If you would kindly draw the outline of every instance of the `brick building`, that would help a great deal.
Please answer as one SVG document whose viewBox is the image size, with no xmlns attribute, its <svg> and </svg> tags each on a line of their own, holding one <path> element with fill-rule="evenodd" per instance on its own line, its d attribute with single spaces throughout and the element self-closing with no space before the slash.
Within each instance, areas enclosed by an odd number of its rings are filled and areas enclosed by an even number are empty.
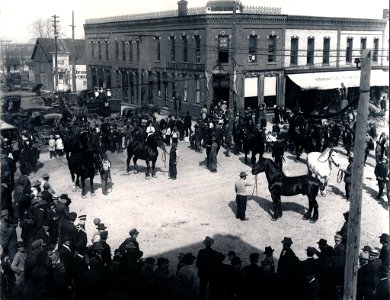
<svg viewBox="0 0 390 300">
<path fill-rule="evenodd" d="M 242 110 L 248 106 L 255 107 L 264 102 L 268 106 L 279 105 L 298 106 L 296 99 L 286 98 L 286 81 L 291 80 L 296 86 L 293 75 L 303 73 L 311 74 L 321 72 L 357 70 L 353 60 L 360 55 L 356 51 L 360 47 L 360 40 L 366 39 L 365 47 L 377 50 L 377 59 L 374 63 L 374 68 L 388 68 L 388 60 L 383 53 L 383 48 L 389 48 L 384 40 L 387 20 L 350 19 L 340 18 L 290 16 L 281 14 L 280 8 L 256 7 L 248 7 L 235 0 L 227 1 L 214 0 L 207 3 L 206 7 L 188 8 L 186 0 L 179 0 L 177 10 L 145 14 L 119 16 L 86 20 L 84 27 L 87 46 L 87 75 L 89 88 L 100 86 L 104 88 L 111 88 L 115 97 L 136 106 L 152 104 L 174 111 L 179 108 L 183 112 L 188 110 L 197 114 L 201 106 L 208 105 L 213 101 L 226 100 L 229 106 Z M 333 80 L 334 89 L 341 83 Z M 349 38 L 359 41 L 351 45 Z"/>
</svg>

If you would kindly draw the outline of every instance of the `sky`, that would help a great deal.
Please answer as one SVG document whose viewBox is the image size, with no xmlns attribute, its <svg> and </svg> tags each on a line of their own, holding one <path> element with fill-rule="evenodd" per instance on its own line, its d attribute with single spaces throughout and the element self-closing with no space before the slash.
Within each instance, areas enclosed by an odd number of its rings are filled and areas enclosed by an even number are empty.
<svg viewBox="0 0 390 300">
<path fill-rule="evenodd" d="M 131 14 L 146 12 L 155 12 L 165 10 L 177 9 L 177 0 L 84 0 L 67 0 L 63 1 L 53 0 L 2 0 L 0 6 L 0 38 L 14 43 L 28 43 L 33 41 L 31 34 L 31 24 L 39 18 L 47 19 L 54 15 L 59 16 L 61 31 L 63 37 L 71 37 L 72 11 L 74 11 L 75 21 L 75 38 L 84 38 L 83 25 L 86 19 Z M 369 2 L 360 0 L 247 0 L 241 0 L 242 4 L 245 5 L 280 7 L 283 14 L 340 17 L 381 19 L 382 15 L 383 9 L 389 7 L 389 0 L 373 0 Z M 188 7 L 200 7 L 206 5 L 207 0 L 188 0 Z"/>
</svg>

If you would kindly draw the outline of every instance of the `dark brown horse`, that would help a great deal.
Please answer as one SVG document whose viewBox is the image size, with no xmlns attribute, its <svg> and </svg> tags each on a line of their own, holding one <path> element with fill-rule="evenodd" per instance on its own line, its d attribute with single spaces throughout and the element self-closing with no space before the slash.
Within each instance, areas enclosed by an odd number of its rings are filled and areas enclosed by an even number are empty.
<svg viewBox="0 0 390 300">
<path fill-rule="evenodd" d="M 268 183 L 269 190 L 273 201 L 274 214 L 272 220 L 276 220 L 282 216 L 281 200 L 281 196 L 291 196 L 300 194 L 307 195 L 309 202 L 309 208 L 302 219 L 306 220 L 310 219 L 311 224 L 318 220 L 318 204 L 316 200 L 320 185 L 318 180 L 310 175 L 304 175 L 292 177 L 288 177 L 282 172 L 277 169 L 275 164 L 272 160 L 264 158 L 252 167 L 252 174 L 256 175 L 261 172 L 265 172 Z"/>
<path fill-rule="evenodd" d="M 138 172 L 137 160 L 140 159 L 145 160 L 147 166 L 146 175 L 147 178 L 150 177 L 150 161 L 152 164 L 152 176 L 156 178 L 155 170 L 155 166 L 158 156 L 158 152 L 157 147 L 160 147 L 166 153 L 165 146 L 162 136 L 157 133 L 148 136 L 145 142 L 139 139 L 135 139 L 128 145 L 127 150 L 127 172 L 131 171 L 129 166 L 131 158 L 133 157 L 134 168 L 136 173 Z"/>
</svg>

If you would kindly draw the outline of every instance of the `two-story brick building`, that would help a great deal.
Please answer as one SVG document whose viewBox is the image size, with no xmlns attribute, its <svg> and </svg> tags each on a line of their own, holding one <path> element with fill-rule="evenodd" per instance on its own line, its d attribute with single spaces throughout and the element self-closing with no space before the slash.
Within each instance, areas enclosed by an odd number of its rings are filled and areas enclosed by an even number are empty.
<svg viewBox="0 0 390 300">
<path fill-rule="evenodd" d="M 204 8 L 188 8 L 186 0 L 179 0 L 177 10 L 145 14 L 111 17 L 87 20 L 84 26 L 87 49 L 87 73 L 89 89 L 98 86 L 112 89 L 114 97 L 135 105 L 154 104 L 174 111 L 178 107 L 183 111 L 199 112 L 199 106 L 208 105 L 213 101 L 226 100 L 229 106 L 241 110 L 246 106 L 256 107 L 261 103 L 265 103 L 269 106 L 286 104 L 290 106 L 299 105 L 299 96 L 289 97 L 289 86 L 286 82 L 299 87 L 294 76 L 307 73 L 309 77 L 318 72 L 357 70 L 353 60 L 360 55 L 356 52 L 360 45 L 356 41 L 366 39 L 365 47 L 377 50 L 377 60 L 373 62 L 375 68 L 389 67 L 383 51 L 387 44 L 384 40 L 386 20 L 376 20 L 293 16 L 283 15 L 279 8 L 256 7 L 243 6 L 240 1 L 209 1 Z M 341 84 L 333 80 L 334 89 Z M 351 37 L 356 43 L 348 44 Z"/>
</svg>

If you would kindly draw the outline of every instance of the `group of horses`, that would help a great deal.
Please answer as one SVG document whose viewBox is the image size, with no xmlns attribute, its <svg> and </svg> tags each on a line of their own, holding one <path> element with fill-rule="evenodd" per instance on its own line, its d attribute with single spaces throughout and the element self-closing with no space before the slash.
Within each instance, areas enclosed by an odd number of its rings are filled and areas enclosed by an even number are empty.
<svg viewBox="0 0 390 300">
<path fill-rule="evenodd" d="M 276 167 L 275 163 L 271 159 L 265 158 L 261 158 L 258 163 L 254 164 L 251 174 L 256 175 L 264 171 L 266 177 L 273 204 L 273 213 L 272 220 L 276 220 L 282 216 L 281 196 L 292 196 L 300 194 L 308 196 L 309 207 L 302 219 L 307 220 L 309 219 L 312 224 L 317 221 L 319 216 L 318 205 L 316 198 L 319 192 L 324 196 L 326 195 L 326 188 L 332 168 L 333 163 L 336 167 L 340 167 L 339 157 L 333 148 L 327 148 L 322 152 L 312 152 L 308 154 L 307 161 L 308 173 L 303 175 L 290 177 L 286 175 Z"/>
<path fill-rule="evenodd" d="M 263 158 L 263 154 L 265 149 L 265 141 L 264 136 L 259 133 L 254 132 L 250 132 L 244 136 L 243 144 L 243 148 L 245 156 L 245 163 L 247 163 L 247 156 L 250 150 L 252 155 L 251 162 L 253 167 L 252 174 L 256 175 L 261 172 L 265 172 L 273 204 L 273 215 L 272 219 L 276 220 L 282 216 L 281 200 L 281 196 L 289 196 L 301 194 L 308 196 L 309 205 L 309 209 L 302 218 L 306 220 L 310 219 L 310 223 L 318 221 L 318 205 L 316 198 L 319 191 L 325 196 L 326 194 L 326 187 L 333 164 L 339 168 L 340 163 L 337 152 L 331 147 L 325 148 L 324 152 L 312 152 L 308 153 L 307 160 L 308 174 L 292 177 L 287 176 L 276 168 L 272 160 Z M 102 153 L 97 136 L 89 131 L 82 131 L 75 134 L 68 134 L 64 140 L 65 152 L 72 179 L 74 189 L 80 186 L 79 181 L 81 178 L 82 197 L 86 197 L 85 179 L 89 178 L 90 184 L 91 195 L 94 195 L 93 179 L 98 170 L 102 167 Z M 155 169 L 158 156 L 158 146 L 166 153 L 164 139 L 158 131 L 146 137 L 145 132 L 134 135 L 132 140 L 127 147 L 127 157 L 126 164 L 127 172 L 130 172 L 130 162 L 132 158 L 136 174 L 138 171 L 137 159 L 145 160 L 146 164 L 146 178 L 156 177 L 156 173 Z M 259 155 L 258 163 L 256 163 L 256 155 Z"/>
<path fill-rule="evenodd" d="M 78 131 L 74 133 L 68 132 L 64 138 L 64 149 L 70 172 L 74 191 L 80 187 L 80 179 L 81 181 L 82 197 L 85 198 L 87 193 L 84 180 L 89 179 L 91 196 L 94 196 L 94 177 L 102 167 L 102 160 L 103 152 L 98 139 L 97 135 L 89 131 Z M 156 177 L 155 167 L 158 156 L 158 152 L 157 147 L 162 148 L 164 152 L 166 151 L 162 136 L 158 133 L 154 133 L 146 138 L 137 135 L 127 147 L 127 172 L 130 172 L 130 160 L 133 158 L 135 172 L 138 172 L 137 159 L 145 160 L 147 166 L 146 177 L 149 178 L 151 173 L 153 177 Z"/>
</svg>

